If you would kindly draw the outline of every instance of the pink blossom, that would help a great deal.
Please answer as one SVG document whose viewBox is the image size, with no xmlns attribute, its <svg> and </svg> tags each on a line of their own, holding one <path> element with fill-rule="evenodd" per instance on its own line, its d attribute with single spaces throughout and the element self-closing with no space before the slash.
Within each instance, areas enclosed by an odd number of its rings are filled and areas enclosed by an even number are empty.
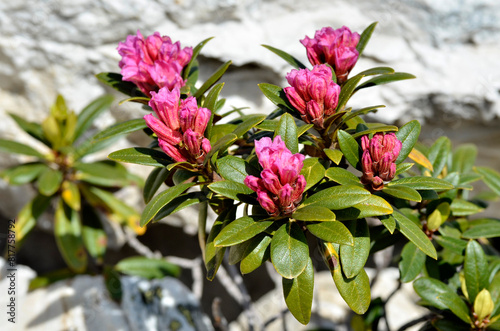
<svg viewBox="0 0 500 331">
<path fill-rule="evenodd" d="M 145 39 L 139 30 L 136 35 L 129 35 L 124 42 L 120 42 L 117 48 L 118 52 L 122 57 L 119 63 L 123 80 L 132 82 L 145 94 L 149 96 L 151 91 L 157 91 L 164 86 L 170 90 L 176 87 L 181 88 L 185 83 L 181 76 L 182 69 L 190 62 L 192 54 L 192 47 L 181 48 L 179 42 L 172 43 L 171 39 L 167 36 L 162 36 L 157 32 Z"/>
<path fill-rule="evenodd" d="M 308 58 L 311 64 L 316 65 L 326 63 L 333 67 L 339 84 L 346 82 L 349 73 L 357 62 L 359 54 L 356 48 L 360 38 L 359 34 L 355 32 L 351 32 L 349 28 L 344 26 L 336 30 L 330 27 L 325 27 L 315 32 L 314 38 L 305 37 L 301 42 L 306 48 Z"/>
<path fill-rule="evenodd" d="M 307 69 L 293 70 L 287 74 L 286 78 L 291 86 L 284 88 L 285 93 L 292 106 L 298 110 L 303 120 L 307 123 L 312 123 L 317 127 L 323 129 L 324 118 L 329 116 L 335 113 L 335 108 L 337 107 L 340 88 L 332 79 L 332 73 L 331 68 L 326 65 L 322 64 L 320 65 L 315 65 L 312 70 Z"/>
<path fill-rule="evenodd" d="M 365 185 L 369 185 L 371 189 L 375 191 L 383 189 L 384 183 L 390 181 L 394 178 L 396 170 L 396 166 L 395 162 L 398 157 L 402 147 L 402 143 L 397 138 L 394 133 L 376 133 L 371 140 L 366 136 L 361 137 L 361 143 L 363 152 L 361 162 L 363 174 L 360 181 Z"/>
<path fill-rule="evenodd" d="M 293 155 L 286 147 L 280 136 L 276 136 L 273 141 L 269 137 L 265 137 L 255 142 L 255 149 L 259 162 L 263 169 L 259 177 L 251 176 L 247 176 L 244 183 L 251 189 L 257 193 L 257 199 L 260 204 L 271 216 L 290 215 L 295 211 L 302 198 L 302 195 L 306 185 L 305 177 L 300 174 L 305 156 L 299 153 Z"/>
<path fill-rule="evenodd" d="M 152 97 L 149 104 L 158 116 L 156 117 L 151 114 L 145 115 L 144 119 L 149 128 L 157 135 L 160 148 L 176 162 L 188 162 L 199 165 L 203 163 L 206 155 L 212 149 L 209 140 L 203 135 L 211 116 L 210 110 L 203 108 L 198 108 L 195 97 L 190 97 L 181 101 L 179 88 L 175 88 L 171 91 L 164 87 L 157 92 L 151 92 Z"/>
</svg>

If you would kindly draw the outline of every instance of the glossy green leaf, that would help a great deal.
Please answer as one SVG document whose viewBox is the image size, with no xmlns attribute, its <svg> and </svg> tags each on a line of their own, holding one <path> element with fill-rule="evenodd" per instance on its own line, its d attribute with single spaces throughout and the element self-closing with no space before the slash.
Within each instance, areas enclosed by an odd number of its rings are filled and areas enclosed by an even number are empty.
<svg viewBox="0 0 500 331">
<path fill-rule="evenodd" d="M 403 80 L 412 79 L 417 78 L 413 75 L 408 73 L 400 72 L 394 72 L 396 73 L 388 74 L 383 74 L 375 77 L 359 85 L 356 89 L 356 91 L 360 90 L 361 89 L 390 83 Z"/>
<path fill-rule="evenodd" d="M 383 188 L 382 192 L 397 198 L 412 201 L 420 202 L 422 199 L 419 193 L 414 189 L 410 187 L 401 185 L 396 185 L 392 186 L 387 186 Z"/>
<path fill-rule="evenodd" d="M 7 181 L 11 185 L 22 185 L 34 181 L 42 172 L 48 168 L 47 164 L 40 163 L 26 163 L 5 170 L 0 173 L 0 177 Z"/>
<path fill-rule="evenodd" d="M 120 105 L 121 105 L 127 102 L 134 102 L 139 103 L 147 106 L 151 98 L 147 97 L 140 96 L 136 97 L 138 96 L 134 97 L 132 97 L 122 100 L 117 104 Z"/>
<path fill-rule="evenodd" d="M 355 91 L 357 85 L 364 76 L 358 74 L 358 75 L 355 76 L 347 80 L 345 84 L 342 87 L 339 97 L 338 104 L 336 110 L 338 112 L 344 110 L 345 107 L 350 98 Z"/>
<path fill-rule="evenodd" d="M 246 274 L 251 272 L 258 268 L 265 262 L 269 259 L 270 255 L 270 245 L 272 237 L 265 235 L 258 235 L 250 240 L 251 244 L 247 246 L 247 250 L 244 254 L 241 260 L 240 266 L 240 270 L 242 274 Z"/>
<path fill-rule="evenodd" d="M 293 108 L 289 103 L 285 93 L 284 94 L 283 88 L 280 87 L 272 84 L 264 83 L 260 83 L 262 84 L 258 84 L 258 85 L 260 89 L 267 98 L 276 105 L 280 107 L 291 109 L 293 109 Z"/>
<path fill-rule="evenodd" d="M 425 263 L 426 259 L 426 255 L 411 242 L 408 242 L 403 248 L 401 255 L 401 259 L 399 263 L 399 266 L 401 282 L 406 283 L 411 281 L 415 279 L 420 273 L 424 268 Z"/>
<path fill-rule="evenodd" d="M 212 183 L 213 184 L 208 185 L 209 189 L 214 192 L 231 199 L 240 201 L 246 195 L 252 194 L 254 191 L 252 190 L 244 184 L 236 182 L 229 180 L 223 180 L 225 181 L 220 181 Z"/>
<path fill-rule="evenodd" d="M 227 62 L 221 65 L 202 85 L 196 92 L 193 96 L 196 98 L 199 98 L 215 84 L 216 84 L 227 70 L 232 63 L 232 61 L 227 61 Z"/>
<path fill-rule="evenodd" d="M 84 246 L 82 236 L 82 226 L 78 212 L 64 205 L 61 199 L 55 212 L 54 225 L 54 233 L 57 245 L 61 254 L 69 268 L 76 273 L 80 273 L 84 272 L 87 266 L 87 255 Z"/>
<path fill-rule="evenodd" d="M 213 280 L 221 263 L 222 263 L 226 247 L 216 247 L 214 244 L 214 239 L 218 236 L 220 232 L 225 226 L 228 222 L 234 219 L 235 208 L 230 209 L 228 208 L 223 211 L 217 218 L 212 226 L 209 234 L 206 241 L 205 251 L 204 258 L 205 266 L 207 270 L 207 280 Z"/>
<path fill-rule="evenodd" d="M 273 224 L 273 221 L 267 220 L 262 220 L 261 218 L 254 216 L 243 216 L 230 223 L 222 229 L 222 230 L 214 240 L 214 244 L 219 247 L 226 246 L 230 246 L 238 244 L 243 242 L 249 239 L 266 230 L 269 226 Z"/>
<path fill-rule="evenodd" d="M 484 210 L 484 208 L 482 208 L 474 203 L 461 199 L 454 199 L 451 204 L 450 207 L 451 211 L 454 216 L 464 216 L 473 215 L 480 212 Z"/>
<path fill-rule="evenodd" d="M 49 197 L 39 194 L 36 196 L 23 207 L 17 216 L 15 233 L 16 235 L 16 241 L 20 243 L 24 240 L 27 235 L 36 225 L 36 221 L 40 216 L 48 207 L 50 205 L 51 197 Z"/>
<path fill-rule="evenodd" d="M 288 308 L 294 317 L 301 323 L 305 325 L 308 324 L 311 316 L 311 310 L 313 297 L 314 283 L 314 271 L 311 259 L 309 257 L 307 265 L 303 272 L 295 278 L 291 279 L 283 278 L 282 280 L 283 294 Z"/>
<path fill-rule="evenodd" d="M 371 246 L 370 243 L 370 236 L 368 224 L 365 219 L 350 221 L 344 223 L 352 234 L 354 240 L 353 245 L 340 245 L 340 258 L 344 275 L 349 279 L 355 277 L 364 267 L 368 258 Z"/>
<path fill-rule="evenodd" d="M 356 47 L 356 49 L 358 52 L 358 58 L 362 54 L 371 37 L 372 34 L 378 22 L 375 22 L 371 24 L 360 34 L 360 39 Z"/>
<path fill-rule="evenodd" d="M 467 246 L 467 242 L 463 240 L 448 236 L 442 235 L 444 236 L 436 236 L 436 235 L 432 238 L 435 239 L 438 244 L 447 249 L 451 250 L 455 253 L 461 255 L 463 251 L 466 247 Z"/>
<path fill-rule="evenodd" d="M 436 177 L 441 173 L 445 166 L 448 160 L 448 156 L 451 151 L 451 142 L 448 138 L 443 136 L 437 139 L 434 144 L 430 148 L 427 156 L 433 167 L 433 176 Z"/>
<path fill-rule="evenodd" d="M 453 154 L 451 168 L 450 166 L 449 172 L 465 173 L 473 169 L 477 154 L 477 147 L 472 144 L 464 144 L 455 149 Z"/>
<path fill-rule="evenodd" d="M 171 187 L 162 192 L 153 198 L 146 206 L 141 216 L 140 222 L 140 226 L 142 227 L 149 223 L 162 208 L 168 203 L 181 194 L 186 190 L 196 184 L 194 183 L 186 183 Z"/>
<path fill-rule="evenodd" d="M 394 180 L 388 184 L 388 187 L 399 186 L 403 186 L 411 188 L 415 190 L 449 190 L 454 188 L 454 186 L 446 180 L 438 178 L 421 176 L 415 176 L 413 177 L 409 177 L 403 178 L 396 180 Z"/>
<path fill-rule="evenodd" d="M 301 63 L 301 62 L 291 55 L 281 50 L 268 45 L 261 45 L 265 48 L 269 50 L 277 55 L 283 59 L 291 65 L 296 69 L 306 69 L 305 65 Z"/>
<path fill-rule="evenodd" d="M 231 133 L 226 135 L 219 139 L 216 143 L 212 145 L 212 148 L 205 158 L 204 164 L 206 164 L 212 157 L 215 153 L 224 152 L 237 138 L 236 134 Z"/>
<path fill-rule="evenodd" d="M 145 185 L 143 190 L 143 194 L 144 202 L 147 203 L 151 200 L 156 193 L 160 187 L 168 177 L 170 173 L 166 168 L 161 168 L 157 167 L 159 168 L 154 168 L 148 176 L 146 180 Z"/>
<path fill-rule="evenodd" d="M 297 277 L 303 272 L 307 265 L 309 260 L 309 251 L 306 238 L 303 232 L 297 223 L 293 222 L 288 222 L 282 225 L 275 233 L 271 242 L 271 260 L 276 270 L 282 277 L 290 279 Z"/>
<path fill-rule="evenodd" d="M 395 72 L 393 68 L 387 67 L 375 67 L 363 71 L 358 74 L 365 76 L 369 76 L 383 74 L 391 74 Z M 380 107 L 386 107 L 384 106 L 377 106 Z"/>
<path fill-rule="evenodd" d="M 347 160 L 354 168 L 359 168 L 360 164 L 359 165 L 360 160 L 359 156 L 360 150 L 359 146 L 355 139 L 349 134 L 342 130 L 338 130 L 338 140 L 340 148 Z"/>
<path fill-rule="evenodd" d="M 121 164 L 110 161 L 97 161 L 99 162 L 87 163 L 76 163 L 73 168 L 77 170 L 76 179 L 100 186 L 113 187 L 123 187 L 131 184 L 131 180 L 129 179 L 129 175 L 125 167 Z"/>
<path fill-rule="evenodd" d="M 141 118 L 139 119 L 134 119 L 119 123 L 118 123 L 107 128 L 97 134 L 92 138 L 94 143 L 101 141 L 126 135 L 126 134 L 141 130 L 147 127 L 145 120 Z"/>
<path fill-rule="evenodd" d="M 371 124 L 368 129 L 361 131 L 359 131 L 352 135 L 352 137 L 356 139 L 362 136 L 367 135 L 374 133 L 381 132 L 394 132 L 398 131 L 398 127 L 397 126 L 389 125 L 380 125 L 376 124 L 376 125 Z"/>
<path fill-rule="evenodd" d="M 298 153 L 298 146 L 297 127 L 293 118 L 290 114 L 286 113 L 281 116 L 276 132 L 273 137 L 280 136 L 285 143 L 286 147 L 289 149 L 292 154 Z"/>
<path fill-rule="evenodd" d="M 403 173 L 404 173 L 413 167 L 414 163 L 401 163 L 397 165 L 395 176 L 397 176 Z"/>
<path fill-rule="evenodd" d="M 353 246 L 354 240 L 353 236 L 346 226 L 341 222 L 334 221 L 336 222 L 329 222 L 307 223 L 306 225 L 307 229 L 315 236 L 325 241 L 340 244 Z"/>
<path fill-rule="evenodd" d="M 207 200 L 207 198 L 205 194 L 199 191 L 194 192 L 190 192 L 182 194 L 172 200 L 159 210 L 159 211 L 151 221 L 156 222 L 168 216 L 176 213 L 183 209 L 191 206 L 196 205 Z"/>
<path fill-rule="evenodd" d="M 420 123 L 416 119 L 407 123 L 400 128 L 395 134 L 398 139 L 402 142 L 402 147 L 398 157 L 396 161 L 396 165 L 402 163 L 408 156 L 411 152 L 418 139 L 421 129 Z"/>
<path fill-rule="evenodd" d="M 210 138 L 212 136 L 211 132 L 213 127 L 214 115 L 216 111 L 216 108 L 217 100 L 219 97 L 221 91 L 224 86 L 225 83 L 220 83 L 215 85 L 214 85 L 204 100 L 203 105 L 203 107 L 209 109 L 211 112 L 211 116 L 207 126 L 205 130 L 205 136 Z"/>
<path fill-rule="evenodd" d="M 166 276 L 178 277 L 181 271 L 180 267 L 163 259 L 156 259 L 139 256 L 133 256 L 121 260 L 116 264 L 115 269 L 120 272 L 129 275 L 143 277 L 149 279 L 157 278 L 160 279 Z"/>
<path fill-rule="evenodd" d="M 266 115 L 252 115 L 247 117 L 246 117 L 244 121 L 237 126 L 232 133 L 239 137 L 243 136 L 243 135 L 263 121 L 266 117 Z"/>
<path fill-rule="evenodd" d="M 334 149 L 336 150 L 329 149 L 325 149 L 322 151 L 324 151 L 328 158 L 338 165 L 340 162 L 342 158 L 343 154 L 340 150 Z"/>
<path fill-rule="evenodd" d="M 346 113 L 343 117 L 342 120 L 338 125 L 339 126 L 343 123 L 347 122 L 353 118 L 357 116 L 363 115 L 367 114 L 371 112 L 375 112 L 380 108 L 385 108 L 385 106 L 383 105 L 378 105 L 374 106 L 371 106 L 360 109 Z M 363 73 L 365 73 L 369 74 L 373 71 L 368 70 L 363 72 L 359 74 L 365 76 L 367 75 Z M 376 69 L 378 68 L 373 68 Z"/>
<path fill-rule="evenodd" d="M 432 258 L 437 259 L 437 253 L 432 243 L 422 230 L 412 221 L 407 217 L 400 212 L 396 210 L 394 210 L 393 216 L 396 220 L 397 224 L 397 229 L 423 252 Z"/>
<path fill-rule="evenodd" d="M 472 226 L 466 230 L 463 234 L 463 238 L 472 239 L 487 238 L 491 238 L 500 237 L 500 221 L 496 220 L 492 220 L 489 222 Z"/>
<path fill-rule="evenodd" d="M 351 309 L 358 314 L 363 314 L 367 311 L 370 304 L 371 296 L 369 279 L 364 268 L 354 277 L 349 279 L 342 272 L 341 268 L 337 268 L 332 272 L 335 284 L 339 293 Z"/>
<path fill-rule="evenodd" d="M 326 172 L 326 177 L 335 182 L 342 185 L 354 185 L 362 187 L 364 187 L 360 182 L 359 178 L 347 170 L 339 167 L 330 167 Z"/>
<path fill-rule="evenodd" d="M 92 124 L 95 119 L 106 110 L 110 107 L 113 100 L 113 96 L 109 95 L 104 95 L 94 100 L 85 107 L 79 114 L 74 133 L 73 139 L 75 140 L 79 138 Z"/>
<path fill-rule="evenodd" d="M 108 155 L 108 159 L 109 158 L 116 161 L 158 167 L 164 167 L 172 163 L 172 160 L 164 153 L 160 151 L 154 149 L 138 147 L 134 147 L 132 148 L 128 148 L 116 151 Z"/>
<path fill-rule="evenodd" d="M 108 244 L 107 239 L 106 233 L 103 227 L 101 218 L 94 209 L 90 207 L 86 207 L 88 208 L 83 208 L 82 221 L 82 237 L 84 245 L 88 253 L 100 264 L 104 256 Z"/>
<path fill-rule="evenodd" d="M 464 272 L 465 280 L 469 301 L 473 303 L 477 295 L 480 291 L 488 286 L 488 265 L 486 256 L 480 244 L 473 240 L 470 240 L 466 247 L 464 265 Z"/>
<path fill-rule="evenodd" d="M 413 284 L 413 286 L 418 295 L 431 305 L 440 309 L 449 309 L 457 316 L 465 322 L 470 323 L 469 309 L 465 303 L 452 289 L 442 282 L 436 279 L 423 277 L 416 280 Z"/>
<path fill-rule="evenodd" d="M 13 141 L 4 139 L 0 139 L 0 151 L 3 152 L 33 156 L 40 158 L 44 158 L 44 155 L 39 152 L 33 148 L 27 145 Z"/>
<path fill-rule="evenodd" d="M 492 299 L 495 304 L 495 306 L 491 316 L 496 316 L 498 313 L 499 308 L 500 310 L 500 273 L 497 272 L 493 277 L 489 285 L 488 289 L 490 292 Z"/>
<path fill-rule="evenodd" d="M 258 175 L 258 171 L 252 166 L 241 158 L 236 157 L 232 156 L 227 156 L 217 160 L 217 164 L 218 172 L 224 179 L 243 184 L 245 179 L 249 175 Z"/>
<path fill-rule="evenodd" d="M 308 190 L 323 179 L 325 174 L 325 169 L 321 163 L 319 162 L 318 158 L 309 158 L 304 160 L 302 169 L 300 174 L 303 175 L 306 181 L 306 186 L 304 191 Z"/>
<path fill-rule="evenodd" d="M 370 192 L 358 186 L 350 185 L 341 185 L 328 188 L 320 191 L 307 198 L 302 204 L 303 207 L 310 205 L 323 207 L 334 210 L 338 210 L 347 208 L 353 206 L 366 200 L 371 196 Z"/>
<path fill-rule="evenodd" d="M 143 94 L 137 87 L 134 83 L 122 80 L 122 75 L 118 73 L 104 72 L 96 75 L 99 81 L 111 87 L 116 90 L 120 91 L 120 92 L 130 96 L 139 96 Z"/>
<path fill-rule="evenodd" d="M 318 206 L 306 206 L 298 209 L 292 214 L 292 218 L 303 221 L 335 221 L 335 215 L 330 209 Z"/>
<path fill-rule="evenodd" d="M 214 38 L 215 37 L 208 37 L 210 38 L 205 39 L 199 43 L 193 48 L 193 52 L 191 58 L 191 59 L 187 66 L 184 70 L 183 77 L 183 79 L 187 79 L 196 61 L 197 57 L 198 56 L 202 49 L 210 40 Z"/>
<path fill-rule="evenodd" d="M 474 167 L 474 171 L 483 176 L 483 182 L 494 192 L 498 195 L 500 195 L 500 173 L 490 168 L 484 167 Z"/>
<path fill-rule="evenodd" d="M 46 168 L 39 176 L 38 184 L 38 188 L 40 193 L 47 196 L 51 196 L 58 191 L 62 182 L 63 178 L 63 174 L 59 171 L 51 168 Z"/>
<path fill-rule="evenodd" d="M 390 204 L 384 199 L 375 195 L 370 195 L 367 199 L 352 206 L 346 209 L 336 211 L 337 219 L 340 220 L 352 220 L 364 218 L 368 217 L 372 217 L 391 214 L 393 210 Z"/>
<path fill-rule="evenodd" d="M 41 125 L 37 123 L 31 122 L 26 121 L 24 118 L 13 113 L 8 113 L 8 114 L 16 123 L 20 128 L 33 137 L 48 146 L 50 146 L 50 142 L 48 141 L 44 135 Z"/>
<path fill-rule="evenodd" d="M 394 232 L 396 228 L 396 221 L 393 215 L 383 215 L 378 217 L 381 222 L 389 232 L 392 235 Z"/>
</svg>

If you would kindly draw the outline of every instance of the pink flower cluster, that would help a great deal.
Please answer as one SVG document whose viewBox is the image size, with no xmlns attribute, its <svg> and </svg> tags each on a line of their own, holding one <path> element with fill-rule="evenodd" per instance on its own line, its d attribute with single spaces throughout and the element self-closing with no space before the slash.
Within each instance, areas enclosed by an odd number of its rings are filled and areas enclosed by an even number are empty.
<svg viewBox="0 0 500 331">
<path fill-rule="evenodd" d="M 120 42 L 117 48 L 118 52 L 122 57 L 119 63 L 123 80 L 133 82 L 145 95 L 150 96 L 150 91 L 157 91 L 164 86 L 170 90 L 176 87 L 181 88 L 185 83 L 181 76 L 182 69 L 188 64 L 192 56 L 192 47 L 187 47 L 182 49 L 179 42 L 172 43 L 171 39 L 167 36 L 162 36 L 157 32 L 145 39 L 141 33 L 137 30 L 137 35 L 129 35 L 124 42 Z"/>
<path fill-rule="evenodd" d="M 189 162 L 193 164 L 202 164 L 206 155 L 211 149 L 211 145 L 208 139 L 204 137 L 204 132 L 210 119 L 212 113 L 206 108 L 198 108 L 195 97 L 189 97 L 184 100 L 180 100 L 180 91 L 177 86 L 171 91 L 164 87 L 157 92 L 151 92 L 152 97 L 149 104 L 158 116 L 158 118 L 150 114 L 144 116 L 147 126 L 157 134 L 159 145 L 164 152 L 177 162 Z"/>
<path fill-rule="evenodd" d="M 315 32 L 315 35 L 312 39 L 307 36 L 301 42 L 306 48 L 308 58 L 312 65 L 327 63 L 334 68 L 338 83 L 341 84 L 345 82 L 349 73 L 356 63 L 359 54 L 356 48 L 360 38 L 359 34 L 355 32 L 351 32 L 349 28 L 343 26 L 342 28 L 334 30 L 332 27 L 325 27 Z"/>
<path fill-rule="evenodd" d="M 384 182 L 390 181 L 394 178 L 396 170 L 396 166 L 395 162 L 398 157 L 402 147 L 402 143 L 397 138 L 394 133 L 376 133 L 371 140 L 366 135 L 361 138 L 362 149 L 363 151 L 362 158 L 362 168 L 363 174 L 360 181 L 365 185 L 370 186 L 373 191 L 383 190 Z"/>
<path fill-rule="evenodd" d="M 306 69 L 292 70 L 286 77 L 291 86 L 283 89 L 289 101 L 300 113 L 303 120 L 307 123 L 312 123 L 319 128 L 323 128 L 324 118 L 335 113 L 341 88 L 332 80 L 332 73 L 331 68 L 326 65 L 323 64 L 319 65 L 315 65 L 312 70 Z"/>
<path fill-rule="evenodd" d="M 302 194 L 306 185 L 305 177 L 300 174 L 305 156 L 299 153 L 293 155 L 286 147 L 280 136 L 276 136 L 273 141 L 269 138 L 265 137 L 255 142 L 255 149 L 259 162 L 263 169 L 261 173 L 261 178 L 253 176 L 247 176 L 245 180 L 245 184 L 254 191 L 257 192 L 257 199 L 260 204 L 271 216 L 288 215 L 292 214 L 296 209 L 302 198 Z"/>
</svg>

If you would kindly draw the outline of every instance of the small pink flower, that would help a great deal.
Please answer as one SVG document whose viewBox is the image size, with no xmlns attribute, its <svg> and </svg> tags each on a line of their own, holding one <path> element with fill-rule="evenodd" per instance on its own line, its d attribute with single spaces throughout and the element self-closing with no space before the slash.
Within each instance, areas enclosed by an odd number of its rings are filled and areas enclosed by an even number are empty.
<svg viewBox="0 0 500 331">
<path fill-rule="evenodd" d="M 323 64 L 319 65 L 315 65 L 312 70 L 306 69 L 292 70 L 286 77 L 291 86 L 283 88 L 285 93 L 292 106 L 299 111 L 303 120 L 307 123 L 312 123 L 317 127 L 323 129 L 324 118 L 334 114 L 338 103 L 338 99 L 340 92 L 340 87 L 332 79 L 332 73 L 331 68 Z"/>
<path fill-rule="evenodd" d="M 271 216 L 290 215 L 295 211 L 302 198 L 306 183 L 304 176 L 300 174 L 305 156 L 299 153 L 293 155 L 286 147 L 280 136 L 276 136 L 273 141 L 269 137 L 265 137 L 255 142 L 255 149 L 259 162 L 263 169 L 261 173 L 261 178 L 253 176 L 247 176 L 244 183 L 251 189 L 257 193 L 257 199 L 260 204 Z"/>
<path fill-rule="evenodd" d="M 301 42 L 306 48 L 308 58 L 311 64 L 316 65 L 326 63 L 333 67 L 339 84 L 346 82 L 349 73 L 357 62 L 359 54 L 356 48 L 360 38 L 359 34 L 355 32 L 351 32 L 349 28 L 343 26 L 342 28 L 334 30 L 332 27 L 325 27 L 315 32 L 314 38 L 305 37 Z"/>
<path fill-rule="evenodd" d="M 175 162 L 188 162 L 199 165 L 203 163 L 206 155 L 212 149 L 209 140 L 203 135 L 210 119 L 211 114 L 210 110 L 203 108 L 198 108 L 195 97 L 190 97 L 181 101 L 179 88 L 175 88 L 171 91 L 164 87 L 157 92 L 151 92 L 152 97 L 149 104 L 158 116 L 158 118 L 150 114 L 144 116 L 147 125 L 157 136 L 159 141 L 159 145 L 165 153 L 171 157 Z"/>
<path fill-rule="evenodd" d="M 389 182 L 394 178 L 396 170 L 396 166 L 395 162 L 398 157 L 402 147 L 402 143 L 397 138 L 394 133 L 376 133 L 371 140 L 368 136 L 364 136 L 361 138 L 361 142 L 363 153 L 361 163 L 363 174 L 360 181 L 365 185 L 369 185 L 373 191 L 382 190 L 384 186 L 384 182 Z"/>
<path fill-rule="evenodd" d="M 176 87 L 181 88 L 185 83 L 181 76 L 182 69 L 188 64 L 192 56 L 192 47 L 181 48 L 179 41 L 174 44 L 168 36 L 162 36 L 157 32 L 145 39 L 139 30 L 136 35 L 129 35 L 124 42 L 120 42 L 117 48 L 118 52 L 122 57 L 119 63 L 123 80 L 133 82 L 145 94 L 149 96 L 151 91 L 157 91 L 164 86 L 170 90 Z"/>
</svg>

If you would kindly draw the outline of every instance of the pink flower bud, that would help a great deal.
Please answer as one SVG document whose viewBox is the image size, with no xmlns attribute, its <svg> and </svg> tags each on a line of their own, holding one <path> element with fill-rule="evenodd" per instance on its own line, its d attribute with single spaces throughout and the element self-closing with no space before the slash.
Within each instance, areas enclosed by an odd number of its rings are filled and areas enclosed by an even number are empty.
<svg viewBox="0 0 500 331">
<path fill-rule="evenodd" d="M 211 146 L 210 142 L 207 138 L 203 138 L 202 141 L 202 149 L 205 154 L 208 154 L 211 150 Z"/>
<path fill-rule="evenodd" d="M 161 139 L 167 142 L 172 145 L 176 145 L 179 144 L 182 138 L 181 134 L 177 131 L 174 131 L 168 127 L 160 120 L 155 117 L 151 114 L 144 115 L 144 119 L 149 128 Z"/>
<path fill-rule="evenodd" d="M 299 175 L 297 178 L 296 185 L 295 183 L 295 188 L 292 195 L 292 199 L 294 203 L 295 204 L 299 204 L 302 198 L 302 195 L 304 191 L 307 184 L 304 176 L 303 175 Z"/>
<path fill-rule="evenodd" d="M 289 184 L 285 184 L 280 191 L 278 196 L 280 204 L 282 207 L 287 208 L 293 203 L 292 198 L 293 187 Z"/>
<path fill-rule="evenodd" d="M 158 142 L 161 149 L 176 162 L 183 162 L 187 161 L 187 159 L 176 146 L 174 146 L 165 141 L 159 138 Z"/>
<path fill-rule="evenodd" d="M 378 191 L 383 189 L 384 185 L 383 180 L 378 176 L 377 176 L 373 178 L 371 186 L 374 191 Z"/>
<path fill-rule="evenodd" d="M 148 104 L 156 113 L 162 122 L 169 126 L 173 130 L 179 130 L 180 126 L 179 121 L 179 107 L 180 91 L 177 87 L 170 91 L 166 88 L 162 88 L 157 92 L 151 92 L 151 99 Z"/>
<path fill-rule="evenodd" d="M 206 128 L 211 116 L 211 111 L 206 108 L 199 108 L 195 117 L 193 130 L 198 133 L 202 135 L 204 134 Z"/>
<path fill-rule="evenodd" d="M 271 216 L 275 216 L 279 215 L 279 210 L 275 204 L 274 202 L 266 191 L 258 191 L 257 194 L 257 199 L 260 204 Z"/>
<path fill-rule="evenodd" d="M 310 100 L 307 104 L 306 110 L 308 122 L 310 123 L 314 123 L 317 127 L 322 128 L 323 128 L 324 116 L 324 111 L 323 107 L 314 100 Z"/>
<path fill-rule="evenodd" d="M 340 94 L 340 87 L 332 81 L 329 85 L 325 98 L 325 102 L 324 109 L 325 115 L 329 116 L 335 113 L 335 109 L 337 108 L 339 96 Z"/>
<path fill-rule="evenodd" d="M 336 48 L 334 52 L 335 56 L 335 61 L 334 59 L 335 67 L 334 65 L 336 75 L 339 82 L 341 84 L 347 80 L 347 76 L 352 69 L 356 63 L 358 58 L 358 51 L 353 47 L 345 47 L 341 46 L 341 47 Z"/>
<path fill-rule="evenodd" d="M 311 73 L 310 78 L 311 76 L 310 81 L 308 87 L 308 92 L 310 96 L 310 98 L 318 103 L 324 103 L 324 99 L 326 95 L 327 91 L 327 81 L 328 81 L 323 75 Z"/>
<path fill-rule="evenodd" d="M 304 100 L 302 98 L 296 91 L 294 87 L 285 87 L 284 89 L 285 95 L 286 93 L 287 98 L 294 108 L 298 110 L 303 116 L 306 112 L 306 104 Z"/>
<path fill-rule="evenodd" d="M 254 191 L 257 192 L 257 191 L 265 189 L 265 188 L 261 182 L 262 180 L 263 179 L 250 175 L 246 177 L 244 181 L 245 185 Z"/>
<path fill-rule="evenodd" d="M 277 175 L 272 172 L 272 171 L 268 169 L 264 169 L 261 173 L 261 176 L 264 187 L 269 191 L 275 195 L 278 195 L 282 187 L 280 180 Z"/>
<path fill-rule="evenodd" d="M 202 136 L 198 133 L 197 133 L 190 129 L 188 129 L 183 135 L 183 141 L 189 153 L 195 157 L 196 159 L 200 154 L 200 152 Z"/>
</svg>

